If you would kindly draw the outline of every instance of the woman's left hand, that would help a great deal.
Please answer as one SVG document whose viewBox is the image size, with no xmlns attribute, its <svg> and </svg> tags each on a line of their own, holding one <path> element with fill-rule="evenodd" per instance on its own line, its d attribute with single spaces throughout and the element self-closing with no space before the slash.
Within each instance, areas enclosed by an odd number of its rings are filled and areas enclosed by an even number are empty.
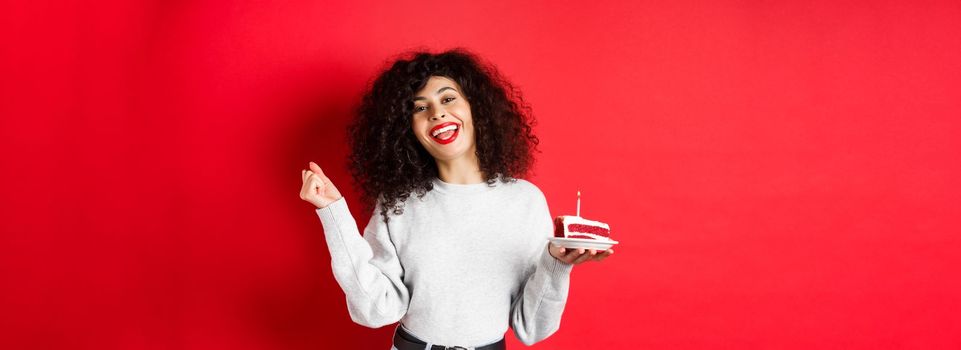
<svg viewBox="0 0 961 350">
<path fill-rule="evenodd" d="M 551 255 L 562 262 L 569 264 L 579 264 L 588 261 L 601 261 L 614 253 L 613 249 L 609 249 L 599 252 L 594 249 L 583 249 L 585 248 L 570 249 L 559 246 L 549 242 L 548 248 Z"/>
</svg>

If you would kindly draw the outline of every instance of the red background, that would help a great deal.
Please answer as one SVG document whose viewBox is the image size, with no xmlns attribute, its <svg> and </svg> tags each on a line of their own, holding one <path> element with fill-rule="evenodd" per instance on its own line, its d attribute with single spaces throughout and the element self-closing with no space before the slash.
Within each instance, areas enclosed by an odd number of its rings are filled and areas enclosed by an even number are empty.
<svg viewBox="0 0 961 350">
<path fill-rule="evenodd" d="M 583 217 L 609 222 L 621 243 L 609 261 L 576 266 L 561 329 L 534 349 L 624 348 L 961 348 L 960 200 L 961 3 L 912 1 L 672 2 L 543 1 L 487 4 L 355 1 L 348 4 L 285 1 L 274 4 L 220 1 L 28 2 L 2 4 L 0 59 L 0 187 L 0 349 L 317 349 L 339 344 L 387 350 L 392 326 L 374 330 L 350 323 L 343 294 L 333 279 L 318 217 L 298 196 L 301 168 L 316 160 L 346 193 L 358 220 L 367 222 L 345 169 L 344 127 L 364 85 L 396 53 L 419 46 L 435 50 L 464 45 L 495 63 L 524 93 L 536 112 L 542 152 L 532 181 L 545 192 L 554 215 L 573 213 L 576 189 L 583 191 Z M 521 344 L 508 334 L 511 348 Z"/>
</svg>

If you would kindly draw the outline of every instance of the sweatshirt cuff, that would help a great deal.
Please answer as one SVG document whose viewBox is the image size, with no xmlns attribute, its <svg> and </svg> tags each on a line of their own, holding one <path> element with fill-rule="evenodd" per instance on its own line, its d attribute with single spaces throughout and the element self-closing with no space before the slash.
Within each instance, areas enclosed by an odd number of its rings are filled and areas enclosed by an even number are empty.
<svg viewBox="0 0 961 350">
<path fill-rule="evenodd" d="M 552 279 L 555 279 L 569 276 L 574 266 L 575 265 L 562 262 L 551 255 L 548 246 L 543 251 L 540 258 L 539 265 L 547 270 Z"/>
<path fill-rule="evenodd" d="M 341 229 L 340 225 L 347 224 L 352 225 L 354 220 L 350 213 L 344 197 L 341 198 L 332 202 L 325 207 L 314 209 L 322 222 L 325 232 L 335 232 Z"/>
</svg>

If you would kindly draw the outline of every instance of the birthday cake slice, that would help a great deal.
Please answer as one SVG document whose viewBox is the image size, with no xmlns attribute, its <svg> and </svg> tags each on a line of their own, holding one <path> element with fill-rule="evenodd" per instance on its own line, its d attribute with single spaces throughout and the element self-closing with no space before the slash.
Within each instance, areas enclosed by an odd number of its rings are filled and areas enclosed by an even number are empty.
<svg viewBox="0 0 961 350">
<path fill-rule="evenodd" d="M 588 239 L 602 241 L 612 241 L 610 237 L 610 229 L 608 224 L 602 222 L 589 220 L 583 218 L 578 216 L 563 215 L 565 216 L 557 216 L 554 221 L 555 231 L 554 237 L 563 238 Z"/>
</svg>

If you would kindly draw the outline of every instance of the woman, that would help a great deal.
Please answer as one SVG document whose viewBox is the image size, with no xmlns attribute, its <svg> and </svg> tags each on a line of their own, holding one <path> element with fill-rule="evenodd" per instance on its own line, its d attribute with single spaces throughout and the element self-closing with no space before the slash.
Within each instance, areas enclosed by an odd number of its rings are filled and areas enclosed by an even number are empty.
<svg viewBox="0 0 961 350">
<path fill-rule="evenodd" d="M 350 170 L 373 214 L 361 236 L 343 197 L 318 165 L 312 162 L 303 172 L 302 199 L 315 205 L 324 228 L 335 278 L 345 293 L 352 321 L 373 328 L 398 322 L 392 349 L 428 349 L 434 345 L 483 349 L 504 349 L 504 334 L 510 324 L 519 340 L 530 346 L 557 331 L 566 301 L 572 266 L 589 260 L 601 261 L 614 251 L 568 250 L 548 243 L 554 228 L 544 195 L 534 184 L 520 178 L 528 172 L 538 140 L 531 131 L 534 120 L 519 93 L 489 65 L 482 64 L 473 54 L 459 49 L 436 54 L 421 52 L 395 62 L 373 82 L 363 98 L 356 119 L 349 128 Z"/>
</svg>

